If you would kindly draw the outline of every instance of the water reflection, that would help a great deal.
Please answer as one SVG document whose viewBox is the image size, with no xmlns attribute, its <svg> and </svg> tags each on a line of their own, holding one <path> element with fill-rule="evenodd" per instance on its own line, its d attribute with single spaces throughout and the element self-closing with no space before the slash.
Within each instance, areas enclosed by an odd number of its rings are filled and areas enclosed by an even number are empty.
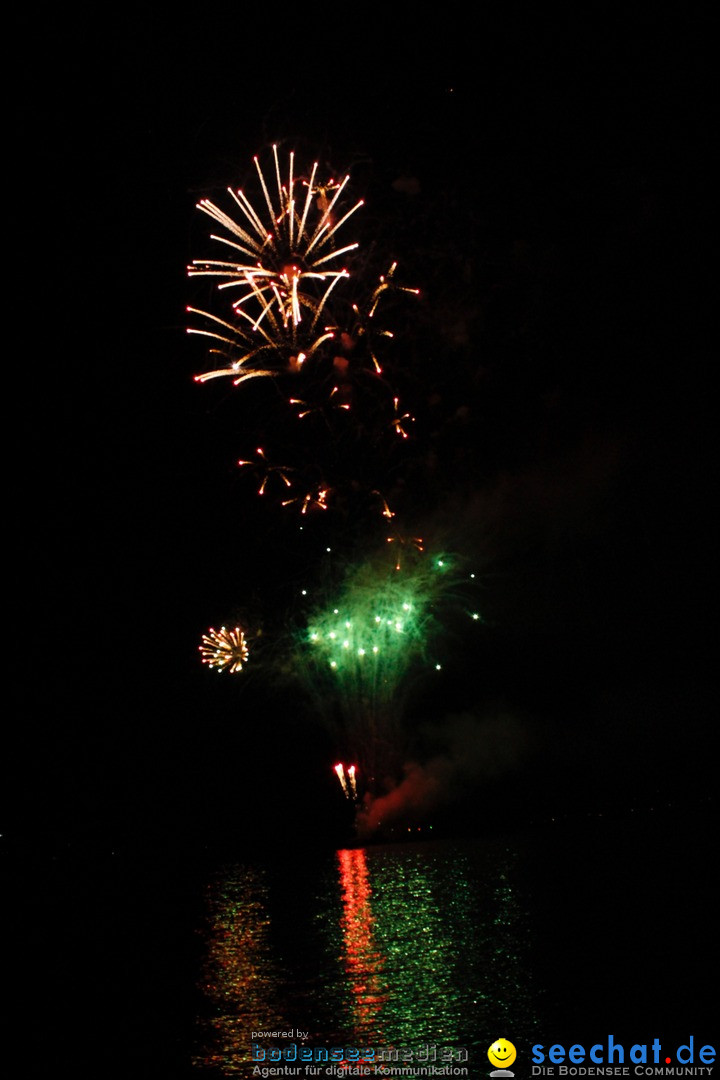
<svg viewBox="0 0 720 1080">
<path fill-rule="evenodd" d="M 388 999 L 388 987 L 382 978 L 385 960 L 375 943 L 373 935 L 374 918 L 371 905 L 371 890 L 369 882 L 366 852 L 362 849 L 338 851 L 338 860 L 344 912 L 341 923 L 346 960 L 345 969 L 352 998 L 353 1027 L 356 1032 L 370 1028 Z"/>
<path fill-rule="evenodd" d="M 237 1073 L 250 1058 L 251 1032 L 260 1028 L 274 1030 L 285 1028 L 278 991 L 279 981 L 278 963 L 271 947 L 267 887 L 260 872 L 250 867 L 234 867 L 217 878 L 208 888 L 208 924 L 206 939 L 207 950 L 200 981 L 205 1008 L 200 1021 L 203 1049 L 194 1062 L 195 1066 L 218 1070 L 222 1076 Z"/>
<path fill-rule="evenodd" d="M 511 845 L 474 844 L 463 845 L 415 844 L 340 851 L 327 858 L 302 859 L 302 881 L 285 866 L 237 866 L 221 875 L 209 886 L 205 962 L 201 983 L 204 1007 L 195 1069 L 214 1075 L 252 1075 L 251 1051 L 252 1031 L 308 1031 L 306 1046 L 419 1047 L 432 1044 L 469 1050 L 470 1065 L 486 1070 L 486 1047 L 502 1032 L 511 1031 L 516 1039 L 530 1032 L 535 1019 L 527 967 L 527 924 L 519 878 L 520 851 Z"/>
</svg>

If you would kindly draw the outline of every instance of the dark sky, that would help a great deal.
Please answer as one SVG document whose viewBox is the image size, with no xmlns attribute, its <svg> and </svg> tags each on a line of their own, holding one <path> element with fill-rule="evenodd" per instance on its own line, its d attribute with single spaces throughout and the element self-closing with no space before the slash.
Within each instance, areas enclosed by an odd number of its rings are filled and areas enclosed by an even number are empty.
<svg viewBox="0 0 720 1080">
<path fill-rule="evenodd" d="M 26 331 L 11 352 L 17 493 L 10 589 L 19 594 L 18 709 L 9 724 L 21 822 L 45 845 L 92 841 L 99 826 L 123 837 L 152 821 L 158 828 L 249 813 L 257 792 L 276 807 L 297 754 L 314 783 L 331 751 L 288 700 L 257 677 L 244 688 L 203 671 L 196 660 L 199 632 L 230 617 L 247 592 L 278 589 L 288 572 L 259 507 L 244 494 L 234 468 L 241 415 L 224 396 L 192 384 L 199 357 L 185 337 L 186 265 L 205 233 L 194 203 L 246 178 L 253 157 L 277 141 L 348 170 L 367 201 L 367 232 L 381 236 L 424 292 L 411 349 L 440 407 L 433 434 L 451 484 L 438 512 L 450 518 L 462 504 L 469 544 L 483 566 L 490 625 L 470 679 L 457 679 L 450 709 L 475 716 L 497 701 L 527 724 L 549 805 L 578 798 L 678 790 L 684 799 L 704 798 L 710 786 L 709 536 L 710 456 L 709 27 L 701 13 L 595 22 L 588 15 L 546 21 L 484 15 L 471 28 L 453 5 L 432 23 L 404 4 L 392 17 L 313 11 L 288 23 L 242 5 L 220 6 L 199 21 L 150 7 L 141 14 L 103 16 L 101 25 L 59 15 L 41 31 L 53 50 L 50 62 L 32 64 L 29 34 L 14 43 L 27 60 L 8 219 L 20 232 L 21 278 L 11 323 Z M 558 746 L 571 755 L 571 779 L 558 764 Z"/>
</svg>

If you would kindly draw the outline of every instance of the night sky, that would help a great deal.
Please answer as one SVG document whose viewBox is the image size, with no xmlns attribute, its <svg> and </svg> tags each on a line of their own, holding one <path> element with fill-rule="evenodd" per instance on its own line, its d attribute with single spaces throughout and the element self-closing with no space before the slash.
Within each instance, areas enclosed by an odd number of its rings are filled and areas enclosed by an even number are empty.
<svg viewBox="0 0 720 1080">
<path fill-rule="evenodd" d="M 418 455 L 438 466 L 417 497 L 437 526 L 458 521 L 482 576 L 483 632 L 456 650 L 456 667 L 412 706 L 427 757 L 472 755 L 490 738 L 498 759 L 465 777 L 459 805 L 438 808 L 447 829 L 501 827 L 494 793 L 503 785 L 512 822 L 657 804 L 707 807 L 716 781 L 711 739 L 711 488 L 710 222 L 709 19 L 695 11 L 620 19 L 479 17 L 471 27 L 453 4 L 431 23 L 411 5 L 356 16 L 315 6 L 285 23 L 274 13 L 226 5 L 189 18 L 149 7 L 140 14 L 103 14 L 101 25 L 57 14 L 41 30 L 54 55 L 43 65 L 29 33 L 14 43 L 27 59 L 6 219 L 19 235 L 20 272 L 7 335 L 12 396 L 8 399 L 15 497 L 8 590 L 18 598 L 18 624 L 11 623 L 18 702 L 6 721 L 11 746 L 9 840 L 54 853 L 222 837 L 245 839 L 306 827 L 316 832 L 337 810 L 330 742 L 291 692 L 249 668 L 247 680 L 216 676 L 198 663 L 199 635 L 251 602 L 271 622 L 284 591 L 304 570 L 281 525 L 252 497 L 234 464 L 242 452 L 243 405 L 225 388 L 193 384 L 203 356 L 185 333 L 185 306 L 194 297 L 184 269 L 208 232 L 194 204 L 250 177 L 253 155 L 277 143 L 348 172 L 366 203 L 361 229 L 393 256 L 422 295 L 405 337 L 421 412 Z"/>
</svg>

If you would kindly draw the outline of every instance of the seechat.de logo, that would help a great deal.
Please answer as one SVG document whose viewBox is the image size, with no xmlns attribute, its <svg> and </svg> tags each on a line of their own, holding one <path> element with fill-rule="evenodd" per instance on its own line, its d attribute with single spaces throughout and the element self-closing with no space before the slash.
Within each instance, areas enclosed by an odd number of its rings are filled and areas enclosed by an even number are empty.
<svg viewBox="0 0 720 1080">
<path fill-rule="evenodd" d="M 517 1056 L 515 1046 L 508 1040 L 503 1038 L 499 1038 L 488 1048 L 488 1058 L 490 1062 L 495 1068 L 489 1075 L 492 1077 L 512 1077 L 515 1075 L 508 1069 L 514 1062 Z"/>
</svg>

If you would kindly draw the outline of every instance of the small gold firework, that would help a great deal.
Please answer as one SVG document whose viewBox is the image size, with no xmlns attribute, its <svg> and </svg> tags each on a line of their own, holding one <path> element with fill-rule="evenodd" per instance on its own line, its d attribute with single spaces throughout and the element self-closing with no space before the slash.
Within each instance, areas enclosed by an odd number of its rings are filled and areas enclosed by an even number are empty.
<svg viewBox="0 0 720 1080">
<path fill-rule="evenodd" d="M 223 626 L 220 631 L 210 628 L 208 632 L 202 636 L 202 643 L 199 647 L 203 663 L 220 671 L 227 670 L 231 673 L 239 673 L 248 659 L 249 653 L 244 633 L 238 626 L 229 631 Z"/>
</svg>

